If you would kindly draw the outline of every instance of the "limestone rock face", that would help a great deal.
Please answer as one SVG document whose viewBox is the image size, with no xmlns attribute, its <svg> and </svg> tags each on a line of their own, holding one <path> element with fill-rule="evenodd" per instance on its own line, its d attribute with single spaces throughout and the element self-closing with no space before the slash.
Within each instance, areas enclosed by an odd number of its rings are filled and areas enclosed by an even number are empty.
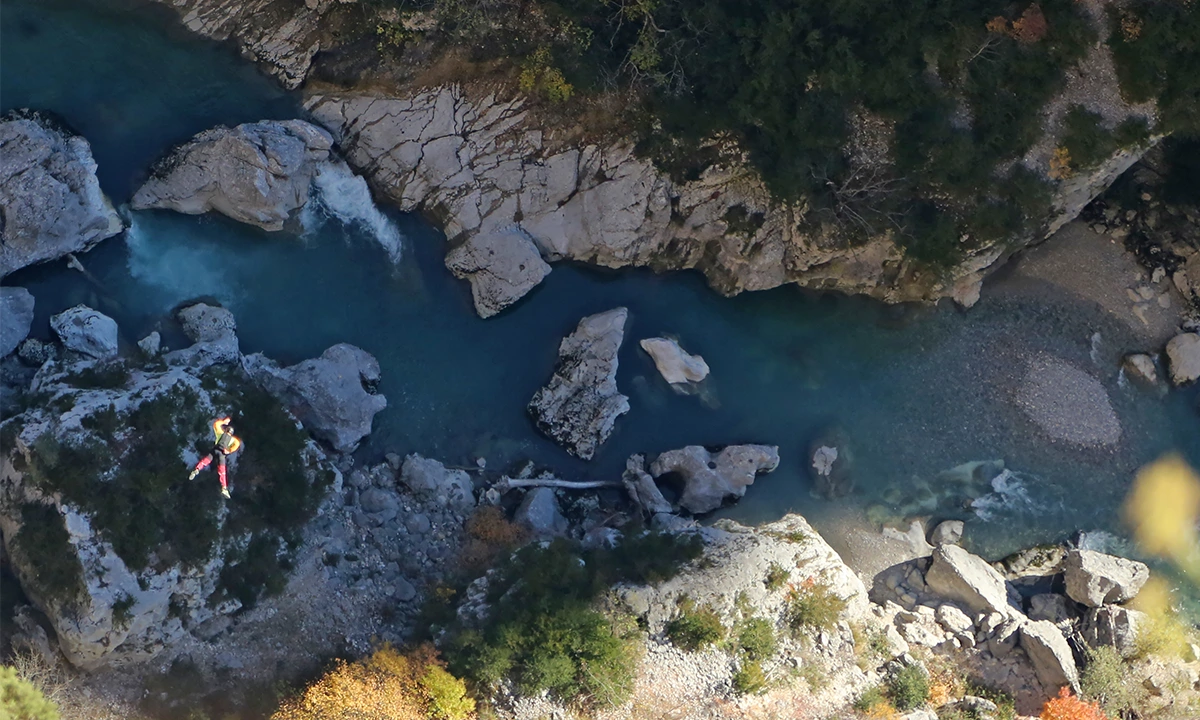
<svg viewBox="0 0 1200 720">
<path fill-rule="evenodd" d="M 123 224 L 110 202 L 100 189 L 90 146 L 85 139 L 71 133 L 43 115 L 23 110 L 6 113 L 0 120 L 0 278 L 24 267 L 88 249 L 97 243 L 122 231 Z"/>
<path fill-rule="evenodd" d="M 311 182 L 320 165 L 330 160 L 332 138 L 325 130 L 299 120 L 250 122 L 233 128 L 219 127 L 202 132 L 178 148 L 154 167 L 152 176 L 135 194 L 130 204 L 135 209 L 167 209 L 189 214 L 198 214 L 215 210 L 236 220 L 273 231 L 281 230 L 285 222 L 308 202 Z"/>
<path fill-rule="evenodd" d="M 514 516 L 514 521 L 526 527 L 536 535 L 542 537 L 558 536 L 565 535 L 570 526 L 560 510 L 557 499 L 552 489 L 547 487 L 538 487 L 528 490 Z"/>
<path fill-rule="evenodd" d="M 640 346 L 651 356 L 658 371 L 669 384 L 696 383 L 703 381 L 709 375 L 709 367 L 702 357 L 690 354 L 683 350 L 676 340 L 665 338 L 648 338 L 640 341 Z"/>
<path fill-rule="evenodd" d="M 475 308 L 481 318 L 491 317 L 521 298 L 542 280 L 551 270 L 530 238 L 520 230 L 511 230 L 475 234 L 447 254 L 445 264 L 455 276 L 470 281 Z"/>
<path fill-rule="evenodd" d="M 619 393 L 616 384 L 618 361 L 617 355 L 624 336 L 624 328 L 628 313 L 626 307 L 582 318 L 575 331 L 560 342 L 558 366 L 549 383 L 535 394 L 528 407 L 539 429 L 562 445 L 572 454 L 583 459 L 591 459 L 599 445 L 611 434 L 616 418 L 629 410 L 628 397 Z"/>
<path fill-rule="evenodd" d="M 652 476 L 645 471 L 645 461 L 643 455 L 633 455 L 627 460 L 626 469 L 621 477 L 631 499 L 644 513 L 652 516 L 662 513 L 672 513 L 672 507 L 658 488 Z"/>
<path fill-rule="evenodd" d="M 1098 607 L 1109 604 L 1125 602 L 1135 597 L 1149 578 L 1149 568 L 1143 563 L 1087 550 L 1071 550 L 1064 560 L 1064 574 L 1066 585 L 1066 594 L 1073 600 L 1089 607 Z"/>
<path fill-rule="evenodd" d="M 261 354 L 245 357 L 243 367 L 260 384 L 283 402 L 314 436 L 327 442 L 338 452 L 350 452 L 370 433 L 373 416 L 387 406 L 383 395 L 369 391 L 367 385 L 373 386 L 380 379 L 380 369 L 375 357 L 355 346 L 343 343 L 329 348 L 318 358 L 303 361 L 297 365 L 282 368 Z"/>
<path fill-rule="evenodd" d="M 28 336 L 33 320 L 34 298 L 27 289 L 19 287 L 0 287 L 0 358 L 13 352 Z"/>
<path fill-rule="evenodd" d="M 1073 654 L 1063 634 L 1052 622 L 1044 621 L 1029 621 L 1020 628 L 1020 644 L 1030 658 L 1039 681 L 1050 694 L 1067 685 L 1075 693 L 1079 693 L 1079 677 Z"/>
<path fill-rule="evenodd" d="M 657 478 L 670 473 L 678 473 L 684 480 L 684 489 L 679 501 L 681 507 L 697 515 L 718 509 L 727 497 L 740 498 L 754 481 L 757 473 L 773 471 L 779 464 L 778 447 L 761 445 L 741 445 L 728 447 L 713 455 L 701 446 L 690 446 L 660 454 L 650 466 L 650 474 Z"/>
<path fill-rule="evenodd" d="M 1171 338 L 1166 347 L 1166 352 L 1172 382 L 1178 386 L 1184 385 L 1200 379 L 1200 334 L 1194 333 L 1184 333 Z"/>
<path fill-rule="evenodd" d="M 220 363 L 231 363 L 240 360 L 240 345 L 236 333 L 236 320 L 228 309 L 198 303 L 183 308 L 176 315 L 186 336 L 193 341 L 193 345 L 167 354 L 165 358 L 169 364 L 184 364 L 198 368 Z"/>
<path fill-rule="evenodd" d="M 1113 605 L 1106 605 L 1089 609 L 1084 615 L 1080 624 L 1080 634 L 1090 647 L 1111 646 L 1123 656 L 1128 658 L 1137 652 L 1137 629 L 1148 620 L 1148 616 L 1142 612 Z"/>
<path fill-rule="evenodd" d="M 405 458 L 401 470 L 399 481 L 416 493 L 425 493 L 439 497 L 445 497 L 449 504 L 463 508 L 474 507 L 475 501 L 472 482 L 465 471 L 447 469 L 441 462 L 414 454 L 410 454 Z"/>
<path fill-rule="evenodd" d="M 957 546 L 943 544 L 934 550 L 930 567 L 925 576 L 925 581 L 931 592 L 937 596 L 962 603 L 973 611 L 983 613 L 995 612 L 1007 617 L 1014 617 L 1019 611 L 1010 604 L 1007 585 L 1003 577 L 987 562 Z"/>
<path fill-rule="evenodd" d="M 118 354 L 118 324 L 111 318 L 84 305 L 78 305 L 50 318 L 51 328 L 58 336 L 66 349 L 80 354 L 89 358 L 102 360 L 114 357 Z"/>
</svg>

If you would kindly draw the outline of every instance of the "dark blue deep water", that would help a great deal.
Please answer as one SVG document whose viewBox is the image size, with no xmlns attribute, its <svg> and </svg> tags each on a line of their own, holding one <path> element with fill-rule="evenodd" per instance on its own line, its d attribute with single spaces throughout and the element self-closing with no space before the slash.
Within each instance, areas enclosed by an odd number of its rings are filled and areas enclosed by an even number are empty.
<svg viewBox="0 0 1200 720">
<path fill-rule="evenodd" d="M 323 217 L 318 208 L 303 235 L 269 234 L 216 217 L 131 212 L 132 229 L 80 258 L 101 283 L 98 288 L 58 263 L 27 270 L 5 280 L 29 288 L 38 301 L 34 335 L 48 336 L 48 316 L 83 301 L 116 318 L 127 342 L 164 326 L 171 307 L 190 298 L 213 295 L 236 314 L 244 352 L 260 351 L 287 363 L 313 356 L 337 341 L 357 344 L 380 359 L 388 403 L 361 455 L 372 461 L 388 451 L 422 453 L 459 465 L 483 455 L 494 470 L 532 459 L 571 479 L 617 477 L 631 452 L 651 454 L 686 444 L 771 443 L 781 446 L 781 468 L 757 481 L 745 499 L 720 514 L 758 522 L 799 510 L 820 526 L 829 506 L 811 497 L 803 453 L 815 432 L 839 422 L 854 443 L 860 503 L 894 509 L 926 487 L 938 498 L 937 473 L 964 462 L 1000 458 L 1016 473 L 1013 483 L 985 499 L 986 513 L 963 510 L 960 497 L 947 497 L 932 514 L 967 517 L 976 549 L 994 555 L 1081 529 L 1120 530 L 1116 512 L 1137 466 L 1174 449 L 1200 466 L 1200 426 L 1195 389 L 1161 399 L 1119 385 L 1115 369 L 1122 352 L 1141 348 L 1126 328 L 1097 307 L 1029 287 L 989 289 L 977 308 L 889 308 L 864 299 L 806 295 L 793 288 L 720 299 L 693 273 L 657 276 L 644 270 L 605 272 L 558 264 L 542 286 L 497 319 L 479 320 L 471 309 L 469 288 L 444 270 L 444 237 L 419 218 L 385 210 L 390 229 L 403 237 L 403 257 L 395 266 L 374 239 L 380 228 Z M 226 47 L 184 33 L 163 8 L 39 0 L 6 0 L 0 20 L 0 107 L 52 110 L 92 142 L 102 186 L 117 206 L 127 201 L 153 160 L 177 143 L 214 124 L 302 116 L 296 96 L 285 93 Z M 535 431 L 524 406 L 552 371 L 558 342 L 582 316 L 621 305 L 632 311 L 617 382 L 633 408 L 592 463 L 577 461 Z M 1102 378 L 1125 428 L 1121 443 L 1109 450 L 1081 450 L 1047 440 L 1011 401 L 1027 356 L 1053 353 Z M 677 395 L 663 383 L 635 341 L 664 333 L 679 337 L 686 350 L 703 355 L 713 370 L 706 398 Z M 1103 341 L 1093 358 L 1091 338 L 1098 331 Z"/>
</svg>

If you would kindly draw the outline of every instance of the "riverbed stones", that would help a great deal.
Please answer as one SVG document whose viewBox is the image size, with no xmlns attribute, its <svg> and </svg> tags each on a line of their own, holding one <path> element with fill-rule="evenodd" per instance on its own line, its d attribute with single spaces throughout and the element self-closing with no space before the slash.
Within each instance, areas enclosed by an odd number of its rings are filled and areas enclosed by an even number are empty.
<svg viewBox="0 0 1200 720">
<path fill-rule="evenodd" d="M 658 371 L 665 381 L 671 385 L 702 382 L 710 372 L 709 366 L 700 355 L 692 355 L 683 350 L 675 339 L 657 337 L 640 340 L 639 346 L 650 355 Z"/>
<path fill-rule="evenodd" d="M 88 358 L 102 360 L 116 357 L 118 353 L 118 325 L 113 319 L 93 309 L 81 304 L 73 307 L 51 318 L 50 323 L 52 329 L 59 338 L 66 350 L 78 353 Z"/>
<path fill-rule="evenodd" d="M 1012 617 L 1020 612 L 1010 603 L 1008 587 L 1003 577 L 983 559 L 955 545 L 944 545 L 934 549 L 930 566 L 925 576 L 925 581 L 931 593 L 939 597 L 957 602 L 977 613 L 998 613 L 1006 617 Z"/>
<path fill-rule="evenodd" d="M 1172 382 L 1178 387 L 1195 381 L 1200 378 L 1200 334 L 1194 333 L 1183 333 L 1174 337 L 1167 343 L 1166 352 Z"/>
<path fill-rule="evenodd" d="M 616 383 L 618 352 L 623 340 L 628 311 L 623 307 L 582 318 L 574 331 L 560 343 L 558 365 L 548 384 L 535 394 L 528 407 L 539 430 L 555 440 L 573 455 L 586 460 L 591 459 L 598 448 L 611 434 L 617 417 L 629 411 L 628 397 L 618 391 Z"/>
<path fill-rule="evenodd" d="M 1122 363 L 1122 368 L 1129 379 L 1148 387 L 1155 387 L 1158 383 L 1158 375 L 1154 360 L 1150 355 L 1143 353 L 1135 353 L 1125 356 Z"/>
<path fill-rule="evenodd" d="M 680 507 L 694 514 L 708 513 L 719 508 L 727 498 L 741 498 L 760 472 L 772 472 L 779 464 L 778 447 L 762 445 L 738 445 L 728 447 L 715 454 L 700 446 L 690 446 L 660 454 L 650 466 L 650 474 L 656 478 L 669 474 L 677 474 L 683 479 L 683 489 L 679 502 Z"/>
<path fill-rule="evenodd" d="M 552 268 L 542 258 L 536 246 L 526 233 L 517 228 L 475 234 L 446 254 L 445 265 L 456 277 L 470 282 L 476 313 L 483 318 L 494 316 L 521 298 L 542 281 Z"/>
<path fill-rule="evenodd" d="M 27 337 L 32 324 L 35 304 L 34 297 L 27 289 L 20 287 L 0 287 L 0 358 L 12 353 Z"/>
<path fill-rule="evenodd" d="M 133 209 L 166 209 L 188 214 L 199 214 L 214 210 L 235 220 L 271 231 L 281 230 L 289 219 L 308 202 L 312 180 L 321 164 L 330 161 L 332 138 L 327 131 L 299 120 L 245 123 L 234 128 L 218 127 L 202 132 L 175 150 L 153 168 L 151 177 L 135 194 L 131 201 Z"/>
<path fill-rule="evenodd" d="M 1107 392 L 1102 383 L 1090 374 L 1061 359 L 1043 355 L 1031 359 L 1024 379 L 1016 393 L 1016 402 L 1040 430 L 1053 440 L 1085 447 L 1110 447 L 1118 443 L 1122 435 L 1122 428 Z"/>
<path fill-rule="evenodd" d="M 1143 563 L 1088 550 L 1074 549 L 1067 553 L 1063 566 L 1067 595 L 1073 600 L 1089 607 L 1098 607 L 1108 604 L 1125 602 L 1135 597 L 1149 578 L 1149 568 Z"/>
<path fill-rule="evenodd" d="M 514 521 L 523 526 L 540 538 L 565 535 L 570 525 L 562 514 L 554 491 L 547 487 L 538 487 L 530 489 L 525 495 L 514 516 Z"/>
<path fill-rule="evenodd" d="M 1051 693 L 1062 687 L 1067 686 L 1075 693 L 1079 693 L 1079 679 L 1077 667 L 1070 647 L 1062 633 L 1052 622 L 1044 621 L 1027 621 L 1020 629 L 1020 645 L 1029 657 L 1033 665 L 1037 677 L 1044 689 Z"/>
<path fill-rule="evenodd" d="M 469 475 L 464 471 L 447 469 L 441 462 L 415 454 L 409 455 L 404 459 L 399 478 L 400 482 L 416 493 L 422 493 L 435 498 L 442 498 L 451 506 L 465 509 L 475 506 L 473 486 Z"/>
<path fill-rule="evenodd" d="M 24 267 L 86 250 L 102 240 L 122 232 L 123 223 L 110 202 L 101 190 L 96 175 L 97 166 L 87 141 L 45 115 L 27 110 L 15 110 L 0 116 L 0 278 Z"/>
<path fill-rule="evenodd" d="M 243 362 L 244 369 L 269 392 L 279 398 L 314 436 L 328 443 L 338 452 L 351 452 L 371 431 L 373 416 L 387 406 L 386 397 L 371 390 L 380 379 L 380 366 L 372 355 L 353 345 L 342 343 L 330 347 L 318 358 L 306 360 L 285 369 L 261 354 L 248 355 Z"/>
</svg>

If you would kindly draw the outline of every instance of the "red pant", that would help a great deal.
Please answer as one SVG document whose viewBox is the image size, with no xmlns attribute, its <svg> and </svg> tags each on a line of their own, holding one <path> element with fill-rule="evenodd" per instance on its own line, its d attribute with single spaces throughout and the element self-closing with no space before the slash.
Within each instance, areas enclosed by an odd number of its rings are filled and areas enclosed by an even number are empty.
<svg viewBox="0 0 1200 720">
<path fill-rule="evenodd" d="M 200 459 L 195 468 L 196 471 L 201 471 L 208 467 L 211 463 L 213 457 L 217 457 L 218 465 L 217 469 L 221 486 L 224 490 L 227 486 L 226 455 L 218 450 L 213 450 L 210 454 Z"/>
</svg>

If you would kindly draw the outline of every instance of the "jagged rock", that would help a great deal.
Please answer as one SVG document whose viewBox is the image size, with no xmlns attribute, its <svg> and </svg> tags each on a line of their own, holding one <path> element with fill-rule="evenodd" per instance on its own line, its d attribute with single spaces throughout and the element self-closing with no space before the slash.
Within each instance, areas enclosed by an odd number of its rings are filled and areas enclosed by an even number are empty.
<svg viewBox="0 0 1200 720">
<path fill-rule="evenodd" d="M 1036 675 L 1043 688 L 1052 693 L 1064 686 L 1069 686 L 1073 692 L 1079 693 L 1079 677 L 1073 654 L 1061 631 L 1050 621 L 1030 621 L 1022 625 L 1020 632 L 1020 644 L 1032 662 Z"/>
<path fill-rule="evenodd" d="M 976 612 L 995 612 L 1013 618 L 1019 611 L 1010 603 L 1008 589 L 1004 578 L 983 559 L 955 545 L 941 545 L 934 550 L 930 567 L 925 576 L 926 583 L 933 594 L 951 600 L 957 601 Z"/>
<path fill-rule="evenodd" d="M 1019 620 L 1008 620 L 1001 623 L 987 638 L 987 647 L 989 652 L 997 658 L 1003 658 L 1009 655 L 1016 646 L 1019 639 L 1019 635 L 1023 622 Z"/>
<path fill-rule="evenodd" d="M 779 464 L 778 446 L 740 445 L 728 447 L 713 455 L 701 446 L 690 446 L 660 454 L 650 466 L 650 474 L 656 478 L 671 473 L 677 473 L 683 477 L 684 488 L 678 504 L 695 515 L 718 509 L 727 497 L 741 498 L 754 481 L 757 473 L 773 471 Z"/>
<path fill-rule="evenodd" d="M 662 377 L 670 384 L 697 383 L 703 381 L 711 370 L 701 356 L 686 353 L 675 340 L 666 338 L 648 338 L 640 341 L 640 347 L 649 354 Z"/>
<path fill-rule="evenodd" d="M 1090 608 L 1084 615 L 1080 623 L 1080 635 L 1090 647 L 1112 646 L 1124 657 L 1130 657 L 1137 652 L 1137 634 L 1139 626 L 1147 621 L 1148 616 L 1142 612 L 1114 605 L 1106 605 L 1100 607 Z"/>
<path fill-rule="evenodd" d="M 1171 338 L 1166 347 L 1166 353 L 1172 382 L 1178 387 L 1200 379 L 1200 334 L 1194 333 L 1184 333 Z"/>
<path fill-rule="evenodd" d="M 809 444 L 809 474 L 813 478 L 815 491 L 821 498 L 832 499 L 847 496 L 853 492 L 854 486 L 852 471 L 853 460 L 850 449 L 850 444 L 845 432 L 841 428 L 835 427 L 826 430 Z"/>
<path fill-rule="evenodd" d="M 118 356 L 118 327 L 114 320 L 84 305 L 78 305 L 50 318 L 51 327 L 67 350 L 79 353 L 90 358 L 102 360 Z"/>
<path fill-rule="evenodd" d="M 1143 563 L 1087 550 L 1070 550 L 1063 564 L 1067 595 L 1078 603 L 1091 607 L 1124 602 L 1135 597 L 1149 578 L 1149 568 Z"/>
<path fill-rule="evenodd" d="M 313 435 L 329 443 L 337 452 L 350 452 L 370 432 L 373 416 L 387 406 L 383 395 L 369 391 L 380 378 L 379 364 L 372 355 L 355 346 L 343 343 L 330 347 L 319 357 L 283 369 L 260 353 L 243 358 L 243 368 L 260 384 L 283 402 Z"/>
<path fill-rule="evenodd" d="M 38 368 L 48 360 L 57 358 L 57 349 L 52 342 L 45 342 L 32 338 L 26 338 L 18 347 L 17 354 L 20 360 L 27 365 Z"/>
<path fill-rule="evenodd" d="M 307 203 L 313 177 L 322 163 L 330 162 L 332 139 L 325 130 L 299 120 L 245 123 L 232 129 L 220 127 L 205 131 L 175 150 L 152 170 L 152 177 L 132 196 L 131 207 L 135 209 L 160 208 L 190 214 L 198 214 L 215 210 L 236 220 L 272 231 L 281 230 L 288 219 Z"/>
<path fill-rule="evenodd" d="M 233 315 L 228 309 L 197 303 L 180 309 L 176 315 L 186 336 L 193 341 L 193 345 L 167 354 L 164 359 L 170 364 L 179 364 L 202 368 L 213 364 L 237 362 L 241 358 L 239 341 L 236 334 L 236 323 Z"/>
<path fill-rule="evenodd" d="M 956 545 L 961 541 L 965 526 L 963 521 L 955 520 L 947 520 L 938 524 L 933 530 L 930 535 L 930 543 L 935 547 L 947 544 L 952 545 Z"/>
<path fill-rule="evenodd" d="M 423 457 L 417 454 L 410 454 L 404 459 L 399 481 L 413 491 L 446 498 L 447 503 L 460 508 L 468 508 L 475 506 L 474 488 L 469 476 L 464 470 L 449 470 L 439 461 Z"/>
<path fill-rule="evenodd" d="M 1149 355 L 1140 353 L 1126 355 L 1121 365 L 1127 377 L 1136 382 L 1153 387 L 1158 385 L 1158 376 L 1153 358 Z"/>
<path fill-rule="evenodd" d="M 58 655 L 56 651 L 57 642 L 52 643 L 45 630 L 33 615 L 32 608 L 27 605 L 21 605 L 15 611 L 13 617 L 13 625 L 15 629 L 10 642 L 14 651 L 32 654 L 39 658 L 46 668 L 56 667 L 59 661 Z"/>
<path fill-rule="evenodd" d="M 560 511 L 557 499 L 552 489 L 546 486 L 529 489 L 514 515 L 514 521 L 526 527 L 535 534 L 542 537 L 565 535 L 570 525 Z"/>
<path fill-rule="evenodd" d="M 161 335 L 156 331 L 154 331 L 138 342 L 138 347 L 147 357 L 152 358 L 157 357 L 161 350 Z"/>
<path fill-rule="evenodd" d="M 1057 574 L 1062 572 L 1063 562 L 1067 552 L 1066 548 L 1060 545 L 1040 545 L 1019 550 L 992 565 L 1005 579 L 1016 580 L 1020 578 L 1043 577 Z"/>
<path fill-rule="evenodd" d="M 948 632 L 955 634 L 974 631 L 974 621 L 961 610 L 953 605 L 944 604 L 937 607 L 935 612 L 938 623 Z"/>
<path fill-rule="evenodd" d="M 0 357 L 6 356 L 14 351 L 27 337 L 33 321 L 34 298 L 27 289 L 19 287 L 0 287 L 0 318 L 4 318 L 0 325 Z"/>
<path fill-rule="evenodd" d="M 479 316 L 485 318 L 495 315 L 521 298 L 544 279 L 551 269 L 541 256 L 536 246 L 528 236 L 517 228 L 474 235 L 446 254 L 445 265 L 458 278 L 470 281 L 475 309 Z"/>
<path fill-rule="evenodd" d="M 654 480 L 645 470 L 644 456 L 636 453 L 627 460 L 626 468 L 622 476 L 623 482 L 632 502 L 646 514 L 651 516 L 661 513 L 671 513 L 672 509 L 670 504 L 661 493 Z"/>
<path fill-rule="evenodd" d="M 88 249 L 97 243 L 122 231 L 123 225 L 115 210 L 100 188 L 96 175 L 96 166 L 88 142 L 41 114 L 25 110 L 7 112 L 0 120 L 0 278 L 24 267 Z"/>
<path fill-rule="evenodd" d="M 1030 598 L 1030 608 L 1027 616 L 1033 620 L 1046 620 L 1056 624 L 1071 620 L 1077 615 L 1068 605 L 1068 601 L 1064 596 L 1054 593 L 1043 593 L 1035 595 Z"/>
<path fill-rule="evenodd" d="M 560 342 L 558 365 L 549 383 L 535 394 L 528 407 L 539 429 L 562 445 L 572 454 L 583 459 L 591 459 L 599 445 L 611 434 L 616 418 L 629 410 L 628 397 L 619 393 L 616 384 L 618 361 L 617 354 L 622 342 L 628 311 L 624 307 L 582 318 L 575 331 Z"/>
</svg>

